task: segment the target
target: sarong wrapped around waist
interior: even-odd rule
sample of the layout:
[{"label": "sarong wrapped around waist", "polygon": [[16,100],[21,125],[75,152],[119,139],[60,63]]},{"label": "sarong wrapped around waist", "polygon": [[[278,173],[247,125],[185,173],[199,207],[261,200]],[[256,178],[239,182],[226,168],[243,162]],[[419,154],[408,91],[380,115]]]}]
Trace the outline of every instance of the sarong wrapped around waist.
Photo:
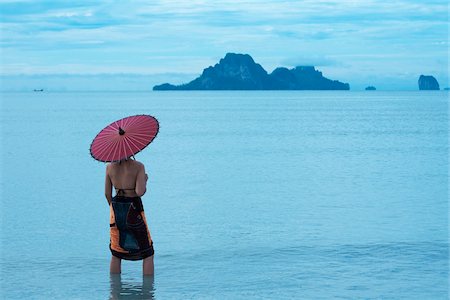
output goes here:
[{"label": "sarong wrapped around waist", "polygon": [[153,255],[154,253],[153,245],[150,233],[147,224],[141,199],[140,197],[134,197],[114,196],[110,206],[110,248],[112,255],[127,260],[139,260]]}]

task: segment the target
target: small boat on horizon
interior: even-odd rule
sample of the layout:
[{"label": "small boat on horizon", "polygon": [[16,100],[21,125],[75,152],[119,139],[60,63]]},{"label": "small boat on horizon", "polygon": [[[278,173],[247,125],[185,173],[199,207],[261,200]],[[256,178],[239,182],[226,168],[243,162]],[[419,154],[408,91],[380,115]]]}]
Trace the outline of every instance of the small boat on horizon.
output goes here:
[{"label": "small boat on horizon", "polygon": [[42,92],[45,90],[43,89],[35,89],[32,91],[37,92]]}]

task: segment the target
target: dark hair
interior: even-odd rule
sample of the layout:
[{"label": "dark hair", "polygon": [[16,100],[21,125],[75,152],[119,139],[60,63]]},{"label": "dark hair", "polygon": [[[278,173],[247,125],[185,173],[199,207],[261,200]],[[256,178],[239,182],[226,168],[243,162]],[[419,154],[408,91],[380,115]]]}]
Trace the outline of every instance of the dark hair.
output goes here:
[{"label": "dark hair", "polygon": [[132,160],[136,160],[133,154],[132,156],[122,159],[118,161],[120,165],[123,161],[127,161],[131,159]]}]

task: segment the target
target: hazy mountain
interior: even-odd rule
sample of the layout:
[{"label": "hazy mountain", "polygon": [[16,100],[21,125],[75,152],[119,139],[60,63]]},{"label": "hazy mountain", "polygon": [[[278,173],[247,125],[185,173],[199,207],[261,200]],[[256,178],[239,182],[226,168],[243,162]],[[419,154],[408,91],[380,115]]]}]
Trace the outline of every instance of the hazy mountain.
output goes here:
[{"label": "hazy mountain", "polygon": [[215,65],[204,69],[202,75],[186,84],[178,85],[174,85],[167,83],[154,86],[153,90],[350,90],[349,84],[325,78],[320,71],[316,70],[313,66],[300,66],[290,69],[281,67],[276,69],[269,75],[261,65],[256,63],[250,55],[246,54],[241,54],[229,53]]}]

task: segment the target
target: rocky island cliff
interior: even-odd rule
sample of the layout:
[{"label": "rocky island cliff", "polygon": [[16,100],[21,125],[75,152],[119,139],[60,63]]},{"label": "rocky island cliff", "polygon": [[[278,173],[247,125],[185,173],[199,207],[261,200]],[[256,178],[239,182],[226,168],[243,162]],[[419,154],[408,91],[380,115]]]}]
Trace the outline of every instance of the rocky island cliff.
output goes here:
[{"label": "rocky island cliff", "polygon": [[439,84],[435,77],[426,75],[420,75],[419,79],[418,80],[419,90],[440,90]]},{"label": "rocky island cliff", "polygon": [[204,69],[202,75],[188,83],[180,85],[174,85],[167,83],[154,86],[152,90],[350,90],[349,84],[325,78],[320,71],[316,70],[314,66],[299,66],[292,69],[281,67],[275,69],[272,73],[268,74],[260,64],[255,63],[252,57],[247,54],[241,54],[229,53],[217,64]]}]

